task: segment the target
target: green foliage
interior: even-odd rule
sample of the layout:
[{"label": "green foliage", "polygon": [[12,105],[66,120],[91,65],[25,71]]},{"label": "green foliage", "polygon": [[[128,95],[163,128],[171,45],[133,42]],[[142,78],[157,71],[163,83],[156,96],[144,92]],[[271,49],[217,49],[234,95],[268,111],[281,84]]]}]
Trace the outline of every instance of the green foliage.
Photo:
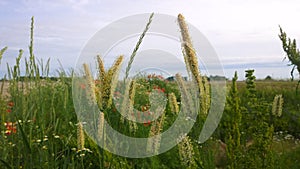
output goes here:
[{"label": "green foliage", "polygon": [[297,148],[296,148],[292,151],[287,151],[286,153],[280,154],[276,154],[275,157],[276,162],[276,166],[274,166],[274,169],[287,168],[292,169],[296,169],[300,168],[300,147],[299,147]]},{"label": "green foliage", "polygon": [[265,77],[265,80],[273,80],[271,76],[269,75]]},{"label": "green foliage", "polygon": [[241,136],[240,129],[242,117],[240,104],[236,82],[238,78],[237,76],[237,72],[236,71],[234,77],[232,80],[232,85],[228,96],[227,97],[227,104],[224,113],[225,118],[223,123],[226,135],[225,138],[226,147],[227,163],[227,167],[230,168],[234,169],[235,168],[239,168],[239,164],[240,162],[242,149],[241,148]]},{"label": "green foliage", "polygon": [[[243,130],[246,134],[247,137],[244,137],[244,147],[246,147],[246,154],[244,160],[245,167],[254,168],[273,168],[274,164],[272,157],[271,145],[273,137],[273,127],[270,123],[270,119],[271,111],[267,102],[264,100],[256,96],[256,88],[255,81],[254,70],[246,70],[246,95],[248,100],[245,104],[246,109],[245,109],[243,122],[244,121],[248,123]],[[253,142],[251,145],[247,146],[246,142]]]},{"label": "green foliage", "polygon": [[[284,99],[284,103],[282,107],[282,116],[272,119],[272,123],[274,127],[275,132],[286,131],[291,134],[297,138],[300,138],[300,117],[299,113],[300,111],[300,107],[299,103],[300,95],[295,95],[294,89],[297,85],[297,82],[285,81],[256,81],[256,94],[257,98],[263,98],[270,105],[270,111],[272,106],[271,103],[273,102],[276,95],[281,95]],[[239,97],[243,103],[247,103],[246,94],[246,84],[243,82],[238,82]]]},{"label": "green foliage", "polygon": [[[49,60],[45,63],[36,59],[34,53],[33,26],[34,18],[32,18],[30,33],[29,57],[25,57],[25,63],[21,62],[24,50],[20,50],[14,65],[7,65],[7,74],[8,80],[1,80],[0,115],[0,168],[132,168],[214,168],[218,167],[237,168],[299,168],[300,153],[297,138],[300,138],[300,116],[299,95],[295,96],[291,90],[297,83],[272,81],[255,83],[254,69],[246,71],[246,83],[237,81],[237,72],[232,80],[223,119],[214,137],[202,144],[197,143],[200,123],[205,120],[204,116],[198,116],[197,125],[183,142],[168,151],[157,156],[141,159],[134,159],[117,156],[101,148],[83,132],[84,144],[78,149],[77,132],[79,117],[75,113],[72,96],[71,74],[64,72],[58,72],[59,77],[49,77]],[[150,105],[150,93],[156,91],[167,97],[172,93],[174,102],[181,102],[181,94],[176,82],[166,81],[162,76],[153,74],[149,75],[145,74],[135,78],[135,89],[130,89],[129,93],[134,92],[132,102],[135,109],[142,113],[148,113]],[[154,122],[138,124],[138,129],[134,134],[130,128],[130,124],[128,120],[120,124],[120,115],[117,111],[116,105],[112,103],[111,107],[103,108],[105,118],[112,127],[126,135],[138,137],[147,137]],[[165,116],[162,126],[162,132],[168,129],[178,117],[167,105],[164,111]],[[210,97],[208,81],[201,76],[201,85],[205,90],[205,97]],[[26,69],[25,76],[21,76],[21,68],[23,63]],[[0,50],[0,60],[7,47]],[[286,130],[287,137],[277,134]],[[280,107],[281,93],[285,103]],[[122,97],[114,90],[113,97]],[[280,139],[285,141],[274,141],[273,136]],[[153,15],[151,15],[147,26],[148,28]],[[101,88],[101,85],[95,84],[95,88]],[[209,109],[209,99],[205,108]],[[280,111],[282,107],[282,115],[278,117]],[[141,43],[142,36],[138,42]],[[108,73],[102,70],[102,73]],[[5,89],[7,92],[4,96]]]},{"label": "green foliage", "polygon": [[[281,133],[285,125],[291,125],[292,119],[282,118],[287,116],[283,108],[287,105],[283,103],[283,96],[287,95],[287,89],[290,94],[289,96],[298,97],[292,93],[293,84],[288,88],[281,85],[291,82],[279,82],[278,87],[281,90],[274,90],[274,86],[277,82],[275,81],[260,81],[259,83],[255,82],[254,70],[246,70],[246,80],[243,82],[236,82],[237,78],[236,73],[232,81],[229,92],[227,96],[227,100],[222,120],[214,136],[221,139],[220,144],[226,147],[226,163],[221,164],[221,167],[232,168],[276,168],[278,160],[274,140],[277,136],[277,133]],[[284,94],[279,95],[280,91]],[[278,140],[282,141],[283,137]],[[290,106],[294,108],[296,106]],[[284,136],[285,139],[288,136]]]},{"label": "green foliage", "polygon": [[255,70],[246,70],[246,76],[245,74],[246,80],[246,86],[247,90],[246,91],[246,96],[248,100],[249,98],[249,102],[247,102],[251,105],[250,101],[256,101],[256,87],[255,83],[256,77],[253,75],[254,71]]},{"label": "green foliage", "polygon": [[[284,50],[290,62],[293,67],[291,71],[291,76],[293,81],[294,77],[294,75],[293,75],[295,68],[300,74],[300,52],[297,48],[296,40],[294,39],[292,40],[286,36],[288,35],[283,31],[281,27],[278,28],[280,28],[280,32],[279,37],[282,43],[283,50]],[[297,90],[300,83],[300,79],[298,82],[297,88]]]}]

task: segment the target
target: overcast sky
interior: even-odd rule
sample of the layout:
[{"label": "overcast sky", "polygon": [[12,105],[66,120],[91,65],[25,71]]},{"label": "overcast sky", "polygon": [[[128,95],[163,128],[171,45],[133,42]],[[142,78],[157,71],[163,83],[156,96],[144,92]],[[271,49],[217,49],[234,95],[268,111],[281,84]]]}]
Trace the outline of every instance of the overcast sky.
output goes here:
[{"label": "overcast sky", "polygon": [[186,1],[180,0],[166,0],[162,1],[152,0],[147,1],[135,0],[97,0],[93,1],[85,0],[54,0],[50,1],[34,0],[0,0],[0,49],[7,45],[9,49],[5,54],[0,68],[2,76],[6,68],[4,62],[13,63],[20,49],[28,50],[29,40],[30,20],[31,16],[35,16],[35,55],[39,58],[52,58],[52,69],[58,68],[58,62],[55,60],[59,59],[64,68],[70,68],[74,66],[76,60],[84,46],[93,35],[100,29],[114,21],[130,15],[150,12],[172,15],[176,17],[181,12],[185,17],[187,21],[196,27],[203,33],[212,45],[217,53],[223,65],[226,77],[232,77],[234,70],[238,70],[240,78],[243,78],[245,69],[255,68],[257,77],[263,78],[269,75],[276,78],[289,78],[291,67],[287,67],[288,61],[282,61],[285,55],[282,50],[281,43],[278,37],[279,29],[278,24],[286,31],[289,36],[300,42],[300,1],[296,0],[266,0],[262,1],[254,0],[209,0],[211,1],[195,0]]}]

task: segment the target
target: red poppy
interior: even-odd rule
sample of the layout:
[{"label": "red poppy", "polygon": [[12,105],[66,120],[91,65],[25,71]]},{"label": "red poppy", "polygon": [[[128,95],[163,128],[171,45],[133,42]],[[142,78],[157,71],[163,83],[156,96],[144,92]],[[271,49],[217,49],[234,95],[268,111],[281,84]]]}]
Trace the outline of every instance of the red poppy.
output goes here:
[{"label": "red poppy", "polygon": [[150,119],[149,121],[142,124],[146,127],[150,125],[151,123]]},{"label": "red poppy", "polygon": [[162,80],[163,78],[164,80],[163,76],[159,75],[157,75],[157,78]]},{"label": "red poppy", "polygon": [[8,112],[6,113],[11,113],[12,110],[10,109],[5,110]]},{"label": "red poppy", "polygon": [[83,84],[80,85],[81,89],[85,89],[87,87]]},{"label": "red poppy", "polygon": [[17,128],[16,123],[8,122],[4,124],[6,128],[5,134],[8,135],[13,134],[11,133],[16,133],[17,132]]},{"label": "red poppy", "polygon": [[7,135],[11,135],[12,132],[10,130],[6,130],[5,133]]},{"label": "red poppy", "polygon": [[8,102],[8,106],[11,107],[15,106],[13,105],[15,104],[11,101],[12,102]]}]

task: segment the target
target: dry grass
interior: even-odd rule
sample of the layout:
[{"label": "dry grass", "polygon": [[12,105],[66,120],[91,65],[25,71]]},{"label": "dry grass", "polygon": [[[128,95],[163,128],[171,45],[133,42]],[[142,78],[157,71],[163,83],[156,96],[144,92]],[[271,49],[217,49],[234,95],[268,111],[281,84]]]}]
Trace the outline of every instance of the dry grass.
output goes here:
[{"label": "dry grass", "polygon": [[[287,90],[295,90],[297,85],[297,81],[272,81],[262,80],[264,81],[259,80],[255,82],[257,90],[274,90],[278,91]],[[238,82],[237,85],[238,89],[244,89],[246,86],[246,84],[243,80],[242,82]]]},{"label": "dry grass", "polygon": [[[0,93],[2,98],[6,100],[8,100],[10,97],[9,91],[9,87],[10,83],[7,81],[2,81],[0,84],[1,87],[3,84],[3,88],[2,92],[0,88],[0,92],[2,93]],[[21,87],[22,84],[19,82],[18,86]]]}]

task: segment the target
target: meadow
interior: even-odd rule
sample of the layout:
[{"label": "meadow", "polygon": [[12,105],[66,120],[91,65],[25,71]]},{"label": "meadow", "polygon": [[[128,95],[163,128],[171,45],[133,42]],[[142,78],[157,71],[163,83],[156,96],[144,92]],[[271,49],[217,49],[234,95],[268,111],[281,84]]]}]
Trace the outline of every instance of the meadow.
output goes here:
[{"label": "meadow", "polygon": [[[227,88],[225,109],[221,121],[212,136],[204,143],[198,143],[198,137],[208,112],[211,108],[210,101],[211,89],[209,77],[203,76],[199,70],[196,54],[193,48],[183,16],[179,14],[178,19],[183,41],[183,56],[185,60],[187,69],[191,75],[190,79],[186,80],[178,74],[174,76],[175,80],[171,81],[158,74],[143,74],[126,82],[118,79],[117,74],[123,61],[123,56],[119,56],[110,68],[106,68],[101,56],[97,57],[98,73],[96,80],[91,76],[90,69],[87,64],[82,65],[83,73],[82,81],[74,81],[75,71],[65,72],[59,69],[57,77],[49,77],[49,61],[44,63],[39,61],[34,55],[33,17],[30,32],[29,55],[22,64],[20,61],[24,54],[21,49],[14,65],[7,65],[7,73],[0,83],[0,168],[112,168],[271,168],[300,168],[300,94],[296,93],[297,82],[291,81],[269,80],[256,80],[254,69],[245,71],[245,81],[239,81],[236,72],[233,79],[226,80]],[[192,100],[188,99],[190,80],[197,88],[199,92],[200,103],[195,124],[191,131],[177,141],[177,145],[171,149],[155,156],[144,158],[128,158],[117,155],[105,150],[98,145],[99,140],[106,138],[106,145],[114,141],[105,136],[106,132],[103,123],[104,119],[116,130],[128,136],[145,138],[160,134],[169,129],[179,115],[180,110],[194,104]],[[167,98],[165,108],[162,114],[152,121],[150,117],[155,115],[160,107],[151,108],[153,93],[158,97],[163,96]],[[95,101],[100,111],[95,117],[93,122],[82,121],[89,115],[89,105],[90,101]],[[160,140],[148,143],[149,147],[145,150],[139,151],[160,152]],[[73,97],[78,97],[86,103],[87,107],[82,107],[82,112],[76,112]],[[133,118],[143,117],[143,122],[134,122],[121,116],[119,110],[126,112]],[[92,137],[86,133],[85,129],[95,127],[96,134]],[[0,51],[0,61],[5,51],[6,47]],[[143,34],[147,33],[147,28],[151,22],[151,16]],[[76,95],[72,92],[73,87],[78,87]],[[25,75],[21,71],[21,66],[25,66]]]}]

